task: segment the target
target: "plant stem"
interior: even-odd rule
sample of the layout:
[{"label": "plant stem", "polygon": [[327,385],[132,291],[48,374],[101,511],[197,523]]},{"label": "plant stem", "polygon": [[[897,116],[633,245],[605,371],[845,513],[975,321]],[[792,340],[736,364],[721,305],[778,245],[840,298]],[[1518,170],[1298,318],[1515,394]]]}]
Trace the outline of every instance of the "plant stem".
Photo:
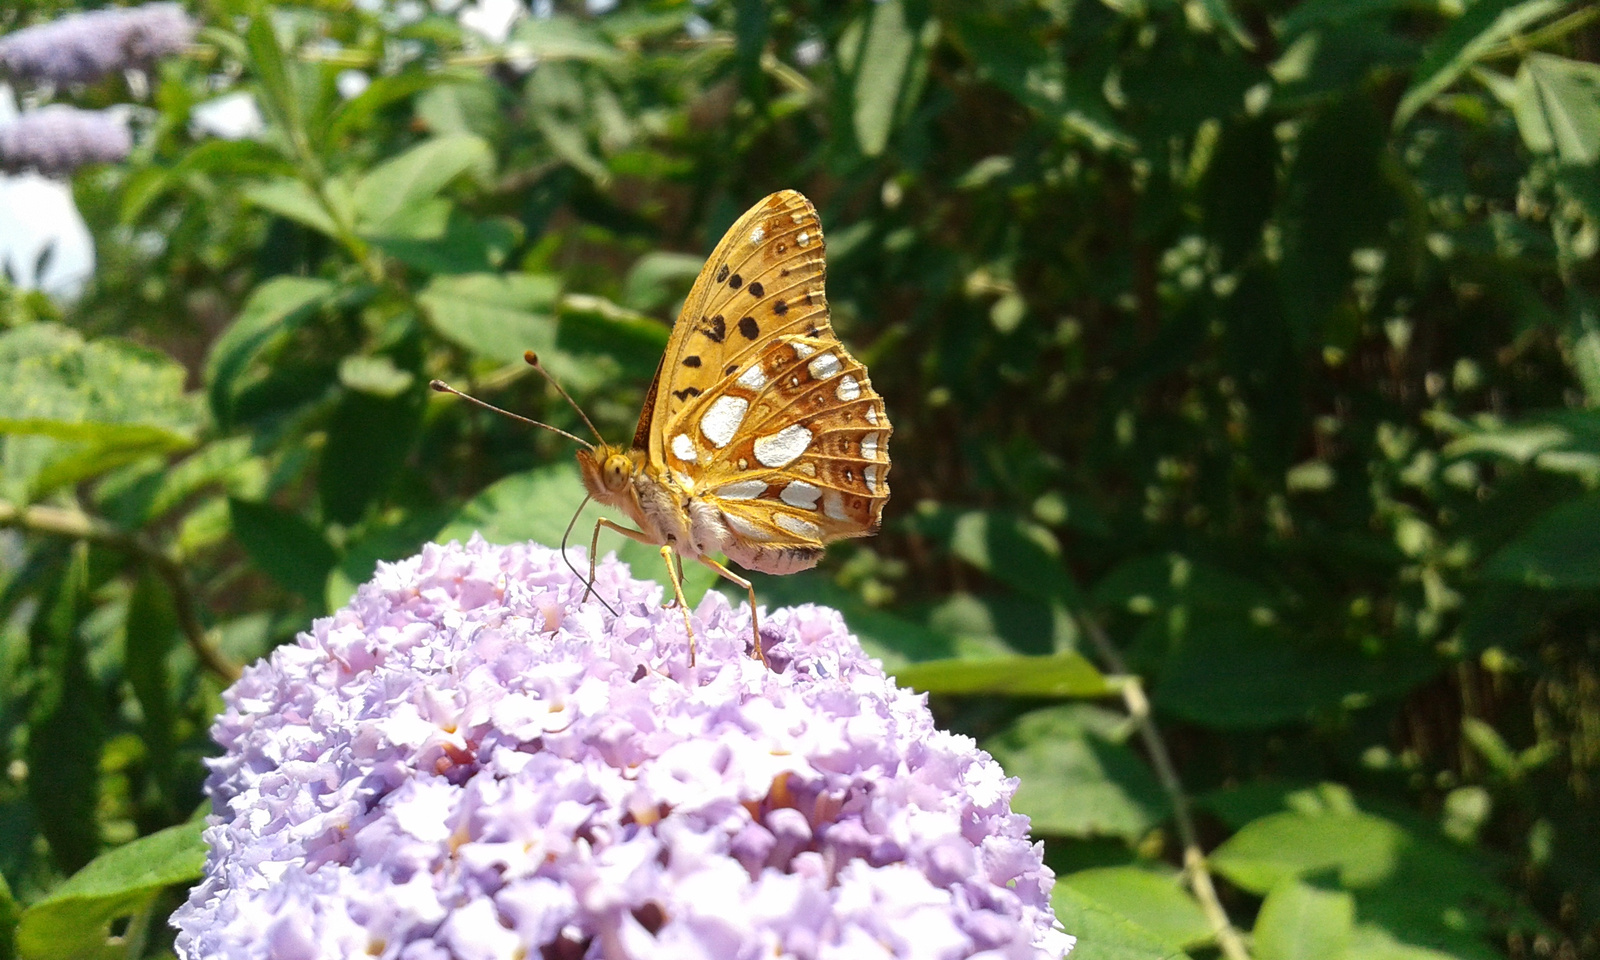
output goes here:
[{"label": "plant stem", "polygon": [[0,527],[9,526],[31,532],[67,537],[101,544],[130,553],[150,564],[171,590],[179,624],[188,644],[202,665],[222,680],[231,683],[240,677],[240,668],[229,661],[211,643],[198,612],[198,600],[178,559],[136,532],[127,531],[77,509],[37,505],[21,507],[0,499]]},{"label": "plant stem", "polygon": [[1216,892],[1191,812],[1191,805],[1162,736],[1153,719],[1149,702],[1139,677],[1130,673],[1125,662],[1098,623],[1084,615],[1079,620],[1104,661],[1118,677],[1116,685],[1137,728],[1162,786],[1169,799],[1183,851],[1183,865],[1189,885],[1204,911],[1221,952],[1230,960],[1250,960],[1250,955],[1239,932],[1232,924]]}]

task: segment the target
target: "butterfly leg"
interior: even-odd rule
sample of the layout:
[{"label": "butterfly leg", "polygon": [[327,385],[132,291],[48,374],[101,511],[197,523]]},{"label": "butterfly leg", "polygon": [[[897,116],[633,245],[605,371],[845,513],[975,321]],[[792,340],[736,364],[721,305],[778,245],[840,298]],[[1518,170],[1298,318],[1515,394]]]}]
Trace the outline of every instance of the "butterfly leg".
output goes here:
[{"label": "butterfly leg", "polygon": [[759,629],[756,596],[751,582],[729,570],[726,566],[703,555],[697,559],[703,564],[725,579],[744,590],[748,593],[751,616],[754,648],[756,657],[765,666],[766,662]]},{"label": "butterfly leg", "polygon": [[586,602],[589,596],[593,592],[596,573],[598,536],[602,527],[612,530],[634,541],[653,547],[658,545],[640,531],[625,527],[607,518],[602,517],[597,520],[593,529],[591,540],[589,574],[585,592],[579,604]]},{"label": "butterfly leg", "polygon": [[689,664],[692,668],[695,664],[696,643],[686,599],[682,591],[681,578],[681,565],[675,569],[673,557],[675,552],[671,545],[662,545],[659,550],[667,568],[677,602],[682,612],[689,643]]}]

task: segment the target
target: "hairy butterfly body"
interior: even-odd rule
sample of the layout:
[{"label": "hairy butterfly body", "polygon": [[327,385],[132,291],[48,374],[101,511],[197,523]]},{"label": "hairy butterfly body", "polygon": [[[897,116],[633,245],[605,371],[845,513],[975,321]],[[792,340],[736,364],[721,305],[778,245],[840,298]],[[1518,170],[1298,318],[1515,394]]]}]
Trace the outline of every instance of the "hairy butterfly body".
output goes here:
[{"label": "hairy butterfly body", "polygon": [[[848,353],[831,328],[824,290],[824,242],[815,208],[801,193],[782,190],[757,203],[729,229],[701,271],[682,309],[647,397],[630,450],[603,444],[577,453],[584,483],[592,498],[627,515],[637,530],[603,519],[596,524],[634,539],[660,547],[666,561],[698,560],[749,592],[753,625],[756,606],[752,586],[713,558],[722,552],[742,568],[779,575],[814,567],[830,541],[876,533],[889,492],[887,442],[893,428],[863,366]],[[674,590],[682,605],[681,574],[674,572]],[[754,653],[762,654],[757,630]]]}]

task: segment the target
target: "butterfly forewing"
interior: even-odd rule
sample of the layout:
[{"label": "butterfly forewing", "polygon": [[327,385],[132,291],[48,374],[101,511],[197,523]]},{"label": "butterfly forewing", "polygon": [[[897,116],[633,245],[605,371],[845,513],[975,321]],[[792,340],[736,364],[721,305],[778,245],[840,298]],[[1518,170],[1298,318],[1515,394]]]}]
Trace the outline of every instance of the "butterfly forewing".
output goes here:
[{"label": "butterfly forewing", "polygon": [[887,495],[889,421],[863,366],[844,350],[830,326],[824,294],[823,238],[813,206],[799,193],[785,190],[757,204],[729,230],[700,275],[673,332],[639,432],[648,434],[649,458],[679,478],[678,482],[721,509],[736,540],[728,554],[743,566],[780,573],[812,564],[827,541],[875,533]]}]

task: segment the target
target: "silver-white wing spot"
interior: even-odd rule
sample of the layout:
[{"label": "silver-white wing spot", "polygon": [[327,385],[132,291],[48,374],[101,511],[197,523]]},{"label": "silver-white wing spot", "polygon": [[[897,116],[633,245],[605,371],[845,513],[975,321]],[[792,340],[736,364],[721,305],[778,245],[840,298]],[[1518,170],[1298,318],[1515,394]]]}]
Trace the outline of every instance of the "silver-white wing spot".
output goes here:
[{"label": "silver-white wing spot", "polygon": [[693,462],[697,460],[697,452],[694,444],[690,437],[685,434],[677,434],[672,441],[672,451],[677,458],[688,462]]},{"label": "silver-white wing spot", "polygon": [[841,366],[837,357],[830,353],[825,353],[810,361],[808,367],[814,379],[826,379],[840,372]]},{"label": "silver-white wing spot", "polygon": [[766,490],[767,485],[764,481],[756,480],[744,480],[724,485],[716,489],[715,495],[724,499],[752,499],[761,495]]},{"label": "silver-white wing spot", "polygon": [[766,234],[763,226],[757,226],[752,231],[749,237],[749,241],[752,245],[760,243]]},{"label": "silver-white wing spot", "polygon": [[701,430],[712,443],[719,448],[726,446],[736,432],[744,417],[749,405],[748,401],[743,398],[725,395],[716,399],[700,421]]},{"label": "silver-white wing spot", "polygon": [[866,485],[868,489],[869,493],[876,494],[877,490],[878,474],[878,468],[875,464],[865,468],[864,475]]},{"label": "silver-white wing spot", "polygon": [[808,232],[803,231],[798,234],[796,239],[798,244],[803,247],[809,244],[811,238]]},{"label": "silver-white wing spot", "polygon": [[876,460],[879,443],[879,434],[875,433],[870,433],[863,436],[860,447],[862,458],[869,460]]},{"label": "silver-white wing spot", "polygon": [[786,485],[780,495],[782,501],[792,506],[813,511],[817,509],[817,501],[821,494],[820,488],[802,481],[793,481]]},{"label": "silver-white wing spot", "polygon": [[842,402],[849,402],[858,399],[861,393],[859,382],[852,376],[847,376],[841,379],[836,389],[836,396]]},{"label": "silver-white wing spot", "polygon": [[865,417],[868,423],[875,425],[879,422],[879,418],[876,407],[869,407],[866,412]]},{"label": "silver-white wing spot", "polygon": [[754,442],[753,448],[756,459],[762,464],[770,468],[778,468],[786,466],[804,453],[809,446],[813,436],[810,430],[799,424],[793,424],[777,433],[758,438]]},{"label": "silver-white wing spot", "polygon": [[844,520],[848,519],[841,494],[836,491],[830,491],[823,497],[823,506],[824,512],[828,517],[838,520]]},{"label": "silver-white wing spot", "polygon": [[760,390],[768,383],[760,364],[755,364],[742,373],[738,378],[736,382],[740,385],[752,390]]},{"label": "silver-white wing spot", "polygon": [[724,512],[723,516],[729,527],[746,538],[759,541],[767,541],[771,539],[769,534],[760,527],[743,517],[732,513]]},{"label": "silver-white wing spot", "polygon": [[817,525],[796,516],[780,512],[774,512],[774,521],[777,526],[789,533],[815,540],[820,539],[821,531]]},{"label": "silver-white wing spot", "polygon": [[816,349],[807,344],[799,342],[794,342],[792,347],[798,359],[804,360],[816,353]]}]

